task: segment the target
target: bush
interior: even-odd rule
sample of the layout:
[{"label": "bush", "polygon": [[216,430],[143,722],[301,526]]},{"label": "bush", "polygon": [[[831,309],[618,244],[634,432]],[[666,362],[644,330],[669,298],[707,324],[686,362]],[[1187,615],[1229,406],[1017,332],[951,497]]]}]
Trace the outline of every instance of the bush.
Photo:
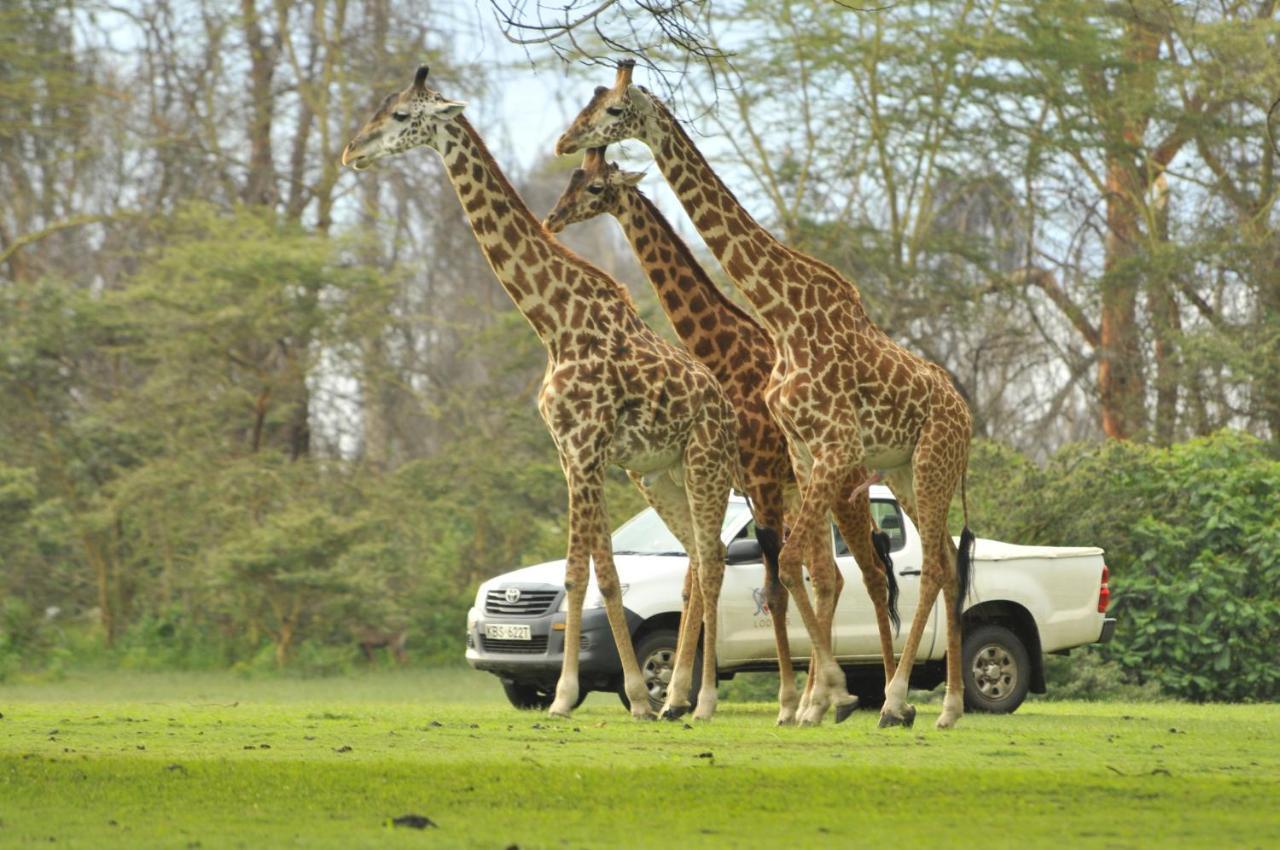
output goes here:
[{"label": "bush", "polygon": [[1091,648],[1084,648],[1067,657],[1050,655],[1045,658],[1047,692],[1043,698],[1049,700],[1074,700],[1097,701],[1105,700],[1150,701],[1160,698],[1161,690],[1155,682],[1136,684],[1130,681],[1121,665],[1114,661],[1105,660],[1101,653]]},{"label": "bush", "polygon": [[1280,464],[1270,456],[1267,444],[1246,435],[1227,431],[1165,449],[1118,441],[1065,448],[1043,470],[1022,462],[1008,463],[1007,450],[978,447],[970,476],[971,524],[979,533],[1025,543],[1104,546],[1111,573],[1112,612],[1119,620],[1114,643],[1099,649],[1101,658],[1115,662],[1128,684],[1155,683],[1165,695],[1199,701],[1276,700],[1280,695],[1280,665],[1275,664],[1275,648],[1280,641],[1280,517],[1274,495],[1280,491]]}]

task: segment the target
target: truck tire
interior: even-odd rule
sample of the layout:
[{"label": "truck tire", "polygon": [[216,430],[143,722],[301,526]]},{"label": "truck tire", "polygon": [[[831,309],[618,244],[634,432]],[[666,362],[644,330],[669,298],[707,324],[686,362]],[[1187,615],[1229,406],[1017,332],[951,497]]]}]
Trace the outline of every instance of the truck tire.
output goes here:
[{"label": "truck tire", "polygon": [[[635,646],[636,657],[649,695],[650,706],[655,712],[660,711],[664,703],[675,659],[678,632],[673,629],[660,628],[644,635]],[[695,656],[690,697],[691,709],[696,707],[698,690],[701,681],[702,655],[700,647]],[[629,709],[631,704],[620,678],[617,691],[622,704]]]},{"label": "truck tire", "polygon": [[1028,694],[1032,671],[1029,654],[1022,640],[1011,629],[995,624],[985,624],[978,627],[964,637],[962,655],[962,670],[965,688],[965,705],[967,710],[979,712],[1007,714],[1016,710]]},{"label": "truck tire", "polygon": [[[554,699],[555,691],[554,685],[548,689],[535,684],[519,683],[509,680],[502,680],[503,690],[512,706],[521,710],[545,710],[549,708]],[[580,688],[579,698],[574,706],[575,709],[582,704],[589,692]]]}]

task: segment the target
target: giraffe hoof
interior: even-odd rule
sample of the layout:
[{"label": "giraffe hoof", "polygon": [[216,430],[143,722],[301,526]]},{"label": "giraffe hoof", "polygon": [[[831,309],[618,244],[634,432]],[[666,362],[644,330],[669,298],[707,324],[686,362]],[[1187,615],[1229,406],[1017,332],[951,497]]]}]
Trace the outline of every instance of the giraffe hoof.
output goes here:
[{"label": "giraffe hoof", "polygon": [[663,709],[661,716],[663,720],[673,721],[677,720],[684,716],[689,710],[689,706],[668,706]]},{"label": "giraffe hoof", "polygon": [[941,729],[948,729],[953,728],[960,717],[944,712],[938,719],[936,723],[936,728]]},{"label": "giraffe hoof", "polygon": [[839,724],[843,722],[856,711],[858,704],[858,698],[854,695],[848,703],[836,706],[835,717],[835,723]]},{"label": "giraffe hoof", "polygon": [[909,728],[913,726],[916,715],[916,710],[914,706],[907,704],[903,709],[900,715],[882,711],[877,728],[888,728],[898,726]]}]

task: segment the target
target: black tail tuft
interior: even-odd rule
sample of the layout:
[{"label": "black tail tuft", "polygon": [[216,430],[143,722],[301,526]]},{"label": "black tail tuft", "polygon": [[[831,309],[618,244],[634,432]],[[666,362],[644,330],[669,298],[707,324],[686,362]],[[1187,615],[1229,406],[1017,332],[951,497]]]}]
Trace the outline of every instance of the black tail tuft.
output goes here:
[{"label": "black tail tuft", "polygon": [[876,530],[871,533],[874,548],[883,566],[887,583],[887,604],[889,617],[896,636],[900,631],[900,615],[898,609],[898,602],[899,590],[890,552],[891,546],[891,539],[887,532]]},{"label": "black tail tuft", "polygon": [[777,531],[767,526],[757,525],[756,532],[756,537],[761,547],[767,572],[773,578],[777,579],[779,568],[779,557],[782,546],[781,537]]},{"label": "black tail tuft", "polygon": [[973,552],[976,537],[966,524],[960,536],[956,568],[957,578],[957,592],[955,604],[955,613],[958,619],[963,613],[966,599],[971,588]]}]

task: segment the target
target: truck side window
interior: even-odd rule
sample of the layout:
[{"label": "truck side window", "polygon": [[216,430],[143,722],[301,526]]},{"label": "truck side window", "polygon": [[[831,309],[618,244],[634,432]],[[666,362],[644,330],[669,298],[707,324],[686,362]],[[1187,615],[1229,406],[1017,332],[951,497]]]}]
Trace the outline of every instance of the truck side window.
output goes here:
[{"label": "truck side window", "polygon": [[[897,502],[886,500],[872,500],[870,504],[872,516],[879,528],[889,535],[891,543],[890,551],[895,552],[905,547],[906,542],[903,518]],[[836,556],[845,556],[849,554],[848,546],[842,538],[837,528],[833,526],[833,534]]]}]

